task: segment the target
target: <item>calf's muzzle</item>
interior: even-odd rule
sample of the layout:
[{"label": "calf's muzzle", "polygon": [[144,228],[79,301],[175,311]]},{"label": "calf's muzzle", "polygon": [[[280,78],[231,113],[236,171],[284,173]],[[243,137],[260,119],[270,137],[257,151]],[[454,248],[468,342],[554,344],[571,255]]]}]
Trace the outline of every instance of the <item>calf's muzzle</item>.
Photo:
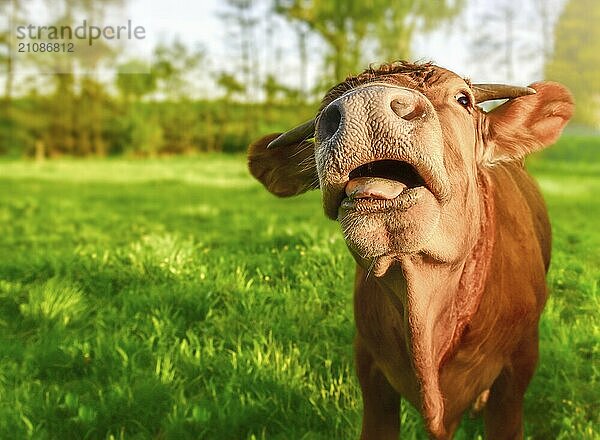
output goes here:
[{"label": "calf's muzzle", "polygon": [[426,100],[419,92],[406,88],[384,84],[371,84],[356,89],[343,95],[332,102],[324,108],[320,115],[316,129],[316,134],[319,141],[323,142],[332,140],[336,137],[344,137],[344,131],[355,131],[362,124],[369,124],[375,129],[374,125],[396,124],[404,122],[412,122],[425,117],[429,110]]}]

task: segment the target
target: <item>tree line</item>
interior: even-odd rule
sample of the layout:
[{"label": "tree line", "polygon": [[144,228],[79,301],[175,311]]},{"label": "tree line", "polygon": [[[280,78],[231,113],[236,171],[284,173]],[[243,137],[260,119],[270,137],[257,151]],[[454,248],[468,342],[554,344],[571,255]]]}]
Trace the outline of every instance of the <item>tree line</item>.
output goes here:
[{"label": "tree line", "polygon": [[[508,81],[525,57],[542,56],[540,75],[565,82],[575,93],[578,104],[577,122],[593,126],[598,126],[600,52],[597,22],[600,4],[593,0],[524,0],[517,8],[511,0],[493,1],[493,8],[473,8],[479,0],[440,0],[433,2],[417,0],[224,0],[217,16],[225,30],[227,63],[214,64],[205,45],[194,46],[177,39],[161,42],[154,48],[151,68],[144,69],[145,60],[132,57],[125,59],[117,51],[99,43],[86,59],[92,74],[74,74],[67,57],[55,57],[55,63],[63,63],[59,74],[57,66],[41,65],[39,59],[26,60],[34,69],[55,71],[50,74],[15,78],[14,63],[22,61],[10,55],[12,24],[21,23],[34,3],[30,0],[15,0],[0,3],[0,11],[6,20],[0,23],[0,77],[4,86],[0,116],[0,154],[42,157],[127,154],[146,156],[213,151],[240,151],[259,134],[288,127],[314,114],[320,97],[327,87],[375,61],[388,61],[411,58],[411,44],[416,36],[446,26],[448,31],[465,30],[464,38],[469,40],[474,63],[485,62],[488,67],[505,68]],[[128,0],[97,2],[86,0],[46,0],[56,12],[53,23],[74,23],[82,17],[99,21],[110,8],[123,8]],[[110,79],[94,73],[100,65],[115,67]],[[286,48],[278,41],[281,35],[293,38]],[[589,44],[589,51],[578,45],[583,37]],[[309,72],[316,62],[319,73]],[[292,68],[284,63],[291,59],[295,60]],[[464,12],[470,8],[475,12],[470,15]],[[529,17],[523,22],[524,9]],[[470,17],[476,24],[465,22]]]}]

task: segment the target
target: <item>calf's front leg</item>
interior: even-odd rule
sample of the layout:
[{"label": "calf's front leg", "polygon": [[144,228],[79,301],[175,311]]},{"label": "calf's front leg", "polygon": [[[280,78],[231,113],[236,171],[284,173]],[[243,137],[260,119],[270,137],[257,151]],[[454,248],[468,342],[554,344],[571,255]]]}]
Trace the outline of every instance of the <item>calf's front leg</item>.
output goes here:
[{"label": "calf's front leg", "polygon": [[523,421],[523,404],[525,391],[534,373],[538,358],[538,336],[536,331],[533,335],[522,342],[511,358],[511,363],[504,368],[492,386],[484,412],[486,440],[520,440],[524,438]]},{"label": "calf's front leg", "polygon": [[361,440],[398,440],[400,429],[400,396],[393,388],[375,363],[371,355],[357,337],[355,344],[355,353],[358,379],[361,387],[363,402],[363,416],[361,436]]}]

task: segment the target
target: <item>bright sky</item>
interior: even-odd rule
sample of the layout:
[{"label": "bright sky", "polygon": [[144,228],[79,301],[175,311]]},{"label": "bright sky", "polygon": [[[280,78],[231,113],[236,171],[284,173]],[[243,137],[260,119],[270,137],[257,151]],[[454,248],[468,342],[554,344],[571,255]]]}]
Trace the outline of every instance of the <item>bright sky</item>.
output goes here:
[{"label": "bright sky", "polygon": [[[211,73],[232,69],[235,48],[238,43],[232,40],[220,16],[227,9],[222,0],[128,0],[124,9],[116,10],[106,17],[103,24],[114,26],[124,24],[130,19],[134,26],[144,26],[147,38],[143,41],[126,42],[125,47],[130,56],[150,58],[153,48],[161,41],[170,41],[177,37],[189,46],[201,44],[207,52],[206,76],[197,80],[199,88],[209,92],[215,87],[211,82]],[[477,11],[488,10],[495,0],[470,0],[468,10],[452,24],[432,33],[418,36],[413,43],[413,60],[430,60],[477,82],[507,82],[506,73],[503,69],[491,69],[486,59],[477,60],[469,55],[472,38],[465,37],[481,30],[482,25],[474,22]],[[285,29],[285,23],[279,19],[279,29],[274,38],[268,38],[264,28],[258,31],[258,52],[259,68],[263,71],[274,68],[280,78],[295,86],[299,85],[300,71],[297,56],[295,33]],[[520,61],[512,82],[526,84],[538,80],[541,72],[539,60],[535,57]],[[313,82],[318,78],[323,56],[323,46],[316,37],[308,44],[314,55],[309,66],[309,76]],[[46,1],[34,0],[34,6],[28,19],[37,24],[46,24],[47,17],[58,12],[45,10]],[[516,29],[520,32],[531,32],[531,29]],[[383,62],[374,57],[369,62]]]},{"label": "bright sky", "polygon": [[[148,28],[148,46],[152,47],[161,39],[171,39],[176,35],[189,44],[196,42],[202,43],[208,52],[212,67],[217,69],[227,67],[230,50],[227,46],[227,34],[219,14],[226,9],[220,0],[205,0],[197,1],[175,0],[132,0],[128,6],[128,16]],[[462,36],[473,31],[472,16],[475,10],[472,6],[464,17],[457,21],[458,30],[448,28],[423,36],[418,36],[414,42],[413,49],[415,59],[431,60],[460,74],[481,82],[490,81],[505,81],[504,72],[487,71],[476,63],[485,63],[485,60],[476,61],[468,57],[470,41]],[[539,67],[534,65],[524,66],[516,72],[514,81],[528,83],[538,79]],[[284,64],[296,66],[295,51],[280,51]],[[289,32],[279,38],[277,44],[294,46],[294,33]],[[491,4],[494,0],[474,0],[475,8]],[[280,53],[269,54],[266,47],[262,47],[259,56],[272,58]],[[285,53],[292,53],[287,58]],[[381,61],[374,58],[373,62]],[[317,60],[322,59],[319,54]]]},{"label": "bright sky", "polygon": [[221,1],[217,0],[202,0],[198,1],[180,0],[131,0],[128,4],[127,17],[144,26],[149,30],[148,37],[151,48],[162,39],[170,39],[177,35],[185,42],[189,44],[200,42],[212,51],[219,52],[223,49],[219,44],[223,37],[222,24],[217,16]]}]

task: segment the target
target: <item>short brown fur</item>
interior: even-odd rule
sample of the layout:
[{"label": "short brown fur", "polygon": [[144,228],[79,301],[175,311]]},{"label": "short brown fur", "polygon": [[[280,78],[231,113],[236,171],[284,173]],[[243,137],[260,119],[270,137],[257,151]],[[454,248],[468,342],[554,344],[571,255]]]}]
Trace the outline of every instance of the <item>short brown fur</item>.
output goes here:
[{"label": "short brown fur", "polygon": [[[397,439],[400,431],[399,411],[401,395],[420,410],[430,437],[437,439],[450,439],[458,426],[462,415],[471,405],[484,412],[486,439],[519,439],[523,437],[523,397],[538,360],[538,321],[547,296],[545,275],[550,263],[551,233],[547,210],[537,185],[524,169],[523,157],[555,141],[573,112],[572,97],[562,85],[548,82],[532,84],[537,94],[511,100],[487,114],[476,107],[454,110],[453,89],[446,93],[446,87],[470,87],[468,80],[461,83],[453,73],[433,65],[401,62],[370,69],[331,89],[324,99],[321,109],[349,91],[370,82],[385,82],[417,90],[430,100],[439,116],[445,147],[445,165],[454,185],[465,190],[454,194],[453,220],[434,237],[434,249],[395,254],[383,275],[374,276],[367,260],[351,250],[357,261],[355,280],[354,307],[357,331],[355,346],[357,372],[363,395],[364,413],[361,439]],[[249,150],[249,170],[272,192],[281,196],[294,195],[314,187],[317,171],[310,147],[305,142],[285,147],[286,151],[270,151],[265,146],[277,135],[270,135],[254,143]],[[452,236],[464,232],[464,241]]]}]

